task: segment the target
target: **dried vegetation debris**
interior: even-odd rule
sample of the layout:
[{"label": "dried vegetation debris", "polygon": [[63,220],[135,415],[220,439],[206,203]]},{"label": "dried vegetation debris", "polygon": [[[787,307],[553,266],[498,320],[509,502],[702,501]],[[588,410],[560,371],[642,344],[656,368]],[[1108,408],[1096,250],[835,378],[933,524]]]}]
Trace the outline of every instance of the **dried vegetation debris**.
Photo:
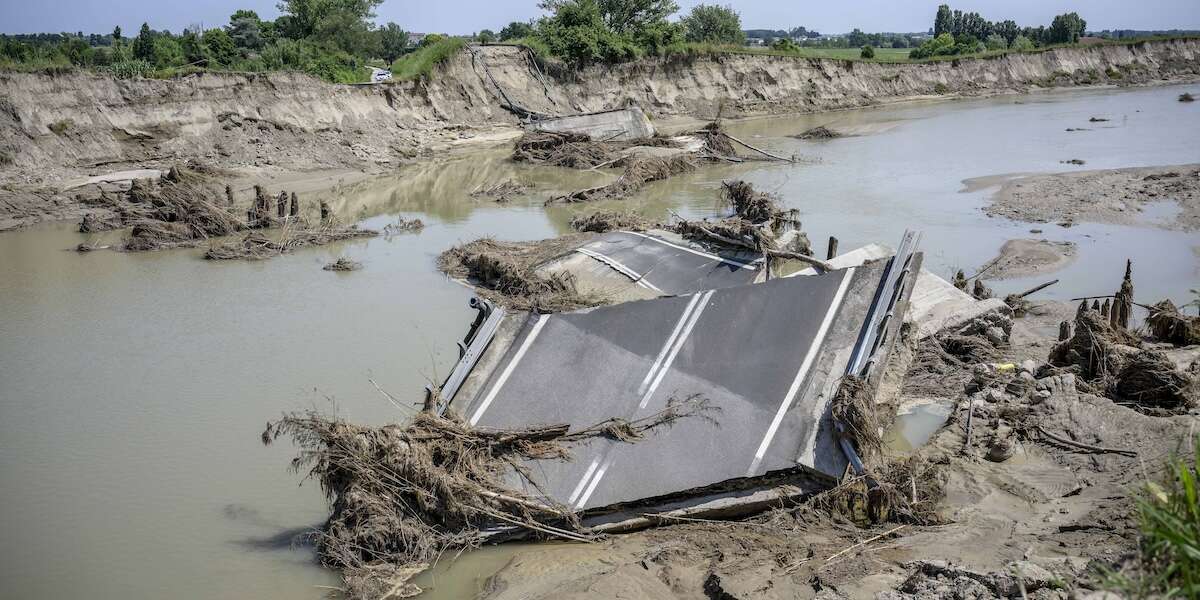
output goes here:
[{"label": "dried vegetation debris", "polygon": [[206,251],[204,258],[210,260],[265,260],[289,253],[299,248],[325,245],[335,242],[358,238],[379,236],[379,231],[342,226],[335,224],[327,224],[315,229],[293,229],[285,226],[273,238],[262,231],[253,231],[236,240],[212,246]]},{"label": "dried vegetation debris", "polygon": [[831,139],[843,137],[841,133],[824,126],[816,126],[792,137],[803,140],[822,139]]},{"label": "dried vegetation debris", "polygon": [[564,195],[552,198],[546,203],[562,202],[569,203],[586,202],[627,197],[651,182],[666,179],[674,175],[691,172],[696,169],[695,159],[685,153],[667,157],[657,157],[653,156],[622,158],[619,163],[625,167],[622,173],[614,182],[600,186],[578,190]]},{"label": "dried vegetation debris", "polygon": [[605,304],[605,299],[599,296],[582,294],[576,288],[574,278],[568,273],[537,273],[536,266],[571,251],[578,245],[578,237],[567,236],[562,238],[532,242],[506,242],[485,238],[454,247],[442,253],[438,259],[438,268],[450,276],[467,280],[481,289],[481,294],[501,305],[511,308],[539,312],[559,312]]},{"label": "dried vegetation debris", "polygon": [[509,201],[514,197],[524,194],[529,190],[529,186],[521,182],[514,179],[509,179],[497,184],[486,186],[481,186],[472,191],[469,195],[474,198],[483,197],[491,198],[496,202],[501,203],[505,203]]},{"label": "dried vegetation debris", "polygon": [[657,228],[665,228],[669,226],[632,212],[604,211],[598,211],[590,213],[574,215],[569,224],[572,229],[577,232],[602,233],[621,230],[639,232]]},{"label": "dried vegetation debris", "polygon": [[340,272],[346,272],[360,270],[363,264],[345,257],[339,257],[338,259],[325,265],[322,270]]},{"label": "dried vegetation debris", "polygon": [[534,537],[587,541],[596,536],[582,527],[574,511],[551,500],[542,493],[530,463],[541,460],[571,460],[573,444],[596,437],[634,443],[654,429],[668,427],[680,419],[699,418],[715,422],[716,408],[699,396],[680,401],[671,399],[663,411],[638,420],[611,419],[572,432],[565,423],[516,429],[494,429],[472,426],[452,413],[442,416],[422,411],[407,423],[365,428],[314,412],[288,414],[267,426],[261,437],[264,445],[288,436],[301,450],[290,466],[319,483],[331,507],[331,515],[314,537],[321,562],[343,573],[348,595],[353,598],[409,597],[421,591],[408,580],[444,553],[476,548],[484,538],[483,530],[507,526]]}]

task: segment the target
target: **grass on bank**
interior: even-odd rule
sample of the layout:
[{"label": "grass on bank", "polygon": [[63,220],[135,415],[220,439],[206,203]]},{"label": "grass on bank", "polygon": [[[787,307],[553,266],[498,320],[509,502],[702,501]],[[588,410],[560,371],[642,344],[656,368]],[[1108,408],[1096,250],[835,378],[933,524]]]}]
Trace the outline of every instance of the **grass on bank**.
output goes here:
[{"label": "grass on bank", "polygon": [[452,58],[466,47],[467,41],[462,38],[449,37],[420,48],[397,59],[391,66],[394,80],[405,81],[429,77],[436,66]]},{"label": "grass on bank", "polygon": [[1166,475],[1160,483],[1147,482],[1136,498],[1141,534],[1139,563],[1134,573],[1112,574],[1108,585],[1132,598],[1200,598],[1200,471],[1200,436],[1193,440],[1194,456],[1171,458]]}]

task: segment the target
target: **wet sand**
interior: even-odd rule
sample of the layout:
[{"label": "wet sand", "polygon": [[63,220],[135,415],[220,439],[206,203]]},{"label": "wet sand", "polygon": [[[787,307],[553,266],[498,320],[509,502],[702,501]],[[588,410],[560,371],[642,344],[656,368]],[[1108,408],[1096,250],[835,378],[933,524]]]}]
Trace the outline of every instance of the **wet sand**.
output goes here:
[{"label": "wet sand", "polygon": [[998,256],[990,260],[979,269],[980,276],[986,280],[998,280],[1023,277],[1054,272],[1064,268],[1075,260],[1078,246],[1072,242],[1056,242],[1043,239],[1013,239],[1004,243],[1000,249]]},{"label": "wet sand", "polygon": [[[1000,187],[985,210],[988,215],[1029,222],[1056,222],[1065,226],[1078,222],[1147,225],[1167,229],[1194,231],[1200,229],[1200,163],[1182,165],[1100,170],[1024,176],[995,176],[964,181],[966,191],[973,191],[999,183]],[[1171,216],[1170,203],[1178,206],[1178,213]],[[1166,214],[1157,215],[1163,208],[1167,203]]]}]

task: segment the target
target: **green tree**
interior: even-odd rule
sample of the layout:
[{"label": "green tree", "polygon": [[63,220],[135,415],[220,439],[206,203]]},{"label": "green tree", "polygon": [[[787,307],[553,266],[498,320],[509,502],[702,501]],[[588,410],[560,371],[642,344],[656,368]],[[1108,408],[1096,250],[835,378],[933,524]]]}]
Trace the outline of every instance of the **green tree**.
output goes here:
[{"label": "green tree", "polygon": [[402,29],[399,25],[393,22],[389,22],[380,29],[380,51],[383,58],[390,64],[403,54],[408,44],[408,33]]},{"label": "green tree", "polygon": [[90,45],[82,39],[77,37],[73,37],[65,41],[60,45],[59,49],[71,64],[82,66],[88,66],[94,63],[94,52]]},{"label": "green tree", "polygon": [[524,38],[533,35],[534,31],[533,26],[528,23],[522,22],[512,22],[499,31],[499,37],[501,41]]},{"label": "green tree", "polygon": [[154,35],[153,31],[149,28],[148,23],[143,23],[138,35],[133,42],[133,54],[134,58],[148,61],[152,60],[153,54],[153,43]]},{"label": "green tree", "polygon": [[353,30],[350,35],[370,30],[370,20],[374,18],[374,10],[383,0],[281,0],[277,7],[287,18],[287,36],[297,39],[313,36],[319,39],[321,35],[332,35],[341,37],[344,32],[335,32],[335,28],[350,25]]},{"label": "green tree", "polygon": [[122,38],[122,32],[120,26],[115,26],[113,31],[111,35],[114,41],[115,42],[119,42]]},{"label": "green tree", "polygon": [[1072,12],[1059,15],[1054,18],[1047,33],[1048,38],[1046,43],[1077,43],[1079,39],[1086,31],[1086,22],[1076,12]]},{"label": "green tree", "polygon": [[492,30],[488,29],[482,29],[476,36],[476,41],[483,43],[490,43],[496,41],[496,34]]},{"label": "green tree", "polygon": [[226,30],[237,47],[255,50],[261,49],[265,45],[262,27],[262,21],[254,11],[242,9],[235,12],[230,18],[230,23]]},{"label": "green tree", "polygon": [[875,52],[874,48],[870,45],[864,45],[861,49],[860,54],[860,58],[867,59],[871,59],[875,58]]},{"label": "green tree", "polygon": [[180,44],[185,64],[201,64],[207,61],[207,55],[199,35],[195,30],[184,30],[184,32],[180,39]]},{"label": "green tree", "polygon": [[1023,35],[1018,35],[1010,45],[1010,49],[1016,51],[1027,51],[1032,50],[1036,47],[1033,41]]},{"label": "green tree", "polygon": [[239,56],[237,48],[232,39],[224,30],[219,29],[210,29],[204,32],[202,41],[207,54],[211,61],[223,66],[230,66]]},{"label": "green tree", "polygon": [[951,22],[952,16],[951,11],[948,5],[943,4],[938,6],[934,24],[934,37],[939,36],[944,33],[950,33],[952,25]]},{"label": "green tree", "polygon": [[693,42],[704,42],[720,44],[743,45],[746,37],[742,28],[739,14],[729,6],[699,4],[682,20],[682,24],[685,29],[687,40]]},{"label": "green tree", "polygon": [[1002,50],[1007,48],[1008,44],[1004,37],[998,34],[993,34],[988,36],[984,43],[988,50]]},{"label": "green tree", "polygon": [[184,55],[180,43],[174,37],[163,35],[155,38],[153,42],[153,49],[151,62],[155,67],[160,68],[178,66],[184,64]]},{"label": "green tree", "polygon": [[605,22],[614,32],[630,35],[635,35],[648,27],[659,25],[680,9],[673,0],[599,0],[599,6]]},{"label": "green tree", "polygon": [[[607,25],[598,0],[554,0],[552,15],[541,20],[536,33],[553,55],[561,57],[570,65],[577,68],[600,62],[615,62],[632,58],[636,55],[636,48],[629,37],[620,35]],[[546,3],[544,7],[552,6]]]},{"label": "green tree", "polygon": [[1020,35],[1020,29],[1014,21],[1010,20],[1006,20],[995,24],[994,28],[995,34],[999,35],[1005,39],[1007,45],[1011,45],[1017,36]]}]

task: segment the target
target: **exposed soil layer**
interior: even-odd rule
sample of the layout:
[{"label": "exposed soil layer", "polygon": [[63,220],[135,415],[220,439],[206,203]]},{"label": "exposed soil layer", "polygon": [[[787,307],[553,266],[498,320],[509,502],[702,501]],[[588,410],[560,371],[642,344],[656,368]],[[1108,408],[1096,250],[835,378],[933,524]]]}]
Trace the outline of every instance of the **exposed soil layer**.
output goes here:
[{"label": "exposed soil layer", "polygon": [[936,96],[977,96],[1059,86],[1144,84],[1167,81],[1191,81],[1200,76],[1200,41],[1172,40],[1126,45],[1104,45],[919,64],[896,64],[756,55],[720,55],[659,58],[572,73],[549,65],[535,66],[527,50],[495,45],[453,57],[426,80],[372,86],[330,85],[296,73],[243,74],[201,73],[170,80],[116,79],[82,71],[64,74],[0,73],[0,152],[12,160],[0,168],[0,229],[65,215],[78,216],[74,194],[63,190],[70,179],[134,166],[161,166],[183,159],[198,159],[220,167],[288,172],[337,169],[383,173],[412,158],[516,138],[518,121],[480,66],[483,62],[510,101],[542,114],[567,114],[614,109],[635,101],[654,118],[681,116],[709,118],[824,111]]},{"label": "exposed soil layer", "polygon": [[979,269],[980,277],[984,279],[1008,279],[1054,272],[1065,267],[1075,260],[1077,248],[1074,242],[1056,242],[1043,239],[1014,239],[1006,242],[1002,245],[998,256],[990,260]]},{"label": "exposed soil layer", "polygon": [[[990,205],[985,208],[987,214],[1028,222],[1054,222],[1066,225],[1079,221],[1122,224],[1145,224],[1162,228],[1195,231],[1200,229],[1200,163],[1184,165],[1087,171],[1025,176],[1006,181],[994,195]],[[1149,219],[1140,214],[1149,204],[1174,201],[1179,207],[1179,213],[1169,220]],[[972,189],[972,182],[967,181],[967,188]]]}]

